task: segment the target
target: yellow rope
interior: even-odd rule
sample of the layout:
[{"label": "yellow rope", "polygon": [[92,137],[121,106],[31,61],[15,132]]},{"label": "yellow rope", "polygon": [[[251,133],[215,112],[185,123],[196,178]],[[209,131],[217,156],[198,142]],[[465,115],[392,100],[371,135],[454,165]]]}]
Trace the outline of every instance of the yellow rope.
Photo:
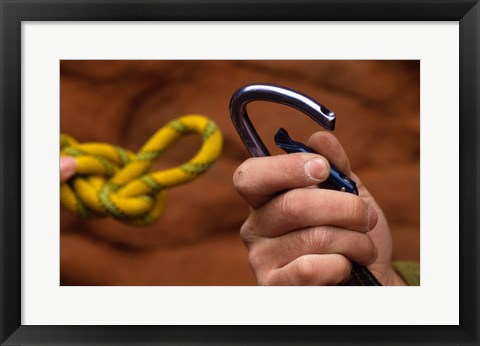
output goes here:
[{"label": "yellow rope", "polygon": [[[60,141],[60,155],[75,156],[77,163],[77,173],[60,187],[60,201],[65,208],[79,216],[88,218],[110,215],[123,222],[136,226],[152,224],[161,216],[165,206],[165,189],[193,180],[207,170],[217,160],[222,148],[222,135],[216,124],[211,120],[201,115],[186,115],[170,122],[155,133],[136,155],[119,147],[103,143],[79,143],[69,135],[61,134]],[[156,172],[148,172],[155,160],[181,136],[192,132],[200,134],[203,138],[202,147],[190,161],[180,166]]]}]

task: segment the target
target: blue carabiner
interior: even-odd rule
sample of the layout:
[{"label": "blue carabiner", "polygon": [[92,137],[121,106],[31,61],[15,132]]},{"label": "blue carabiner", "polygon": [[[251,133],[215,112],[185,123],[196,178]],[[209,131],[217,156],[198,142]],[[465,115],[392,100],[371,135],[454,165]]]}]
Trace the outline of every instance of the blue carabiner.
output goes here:
[{"label": "blue carabiner", "polygon": [[[253,101],[269,101],[289,106],[302,112],[327,130],[334,130],[336,117],[334,113],[326,107],[307,96],[289,88],[266,84],[251,84],[238,89],[233,95],[230,101],[230,113],[232,121],[240,137],[251,155],[255,157],[270,156],[269,152],[254,127],[248,115],[246,105]],[[331,164],[330,175],[322,187],[352,193],[358,195],[358,190],[354,181]],[[381,284],[367,268],[353,262],[351,278],[343,285],[362,286],[381,286]],[[303,143],[292,140],[284,129],[280,128],[275,137],[275,141],[278,146],[288,153],[301,152],[316,153]]]}]

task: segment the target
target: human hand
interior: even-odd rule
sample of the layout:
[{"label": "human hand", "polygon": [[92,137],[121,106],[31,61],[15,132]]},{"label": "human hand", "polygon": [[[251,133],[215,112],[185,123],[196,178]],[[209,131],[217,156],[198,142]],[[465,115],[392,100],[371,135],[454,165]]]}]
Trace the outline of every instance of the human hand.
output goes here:
[{"label": "human hand", "polygon": [[60,183],[62,183],[68,180],[75,173],[76,169],[76,162],[74,158],[67,156],[64,156],[60,157]]},{"label": "human hand", "polygon": [[[349,161],[342,146],[332,134],[322,131],[311,136],[307,145],[320,155],[301,153],[249,159],[239,166],[234,175],[235,188],[250,206],[250,214],[240,230],[241,236],[249,251],[249,261],[259,285],[335,285],[349,278],[351,270],[351,261],[367,266],[383,285],[406,285],[402,278],[396,273],[391,264],[392,250],[392,243],[390,231],[386,218],[377,203],[356,175],[351,171]],[[321,189],[316,186],[326,180],[330,170],[328,159],[344,173],[356,181],[359,192],[359,196],[343,192]]]}]

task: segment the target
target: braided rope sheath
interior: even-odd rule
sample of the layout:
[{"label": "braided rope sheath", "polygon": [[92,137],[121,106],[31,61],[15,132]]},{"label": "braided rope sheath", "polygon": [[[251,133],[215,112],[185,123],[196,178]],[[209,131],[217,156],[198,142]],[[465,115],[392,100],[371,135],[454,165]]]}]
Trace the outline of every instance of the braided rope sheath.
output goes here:
[{"label": "braided rope sheath", "polygon": [[[161,215],[165,206],[165,189],[191,181],[208,170],[220,155],[222,147],[222,136],[220,130],[212,120],[200,115],[186,115],[170,122],[156,132],[140,150],[137,154],[118,147],[104,143],[79,143],[73,138],[62,133],[60,137],[60,154],[75,157],[77,162],[77,173],[60,187],[60,202],[66,209],[79,216],[87,218],[110,216],[128,224],[137,226],[153,224]],[[197,133],[203,137],[203,144],[195,156],[186,163],[176,167],[156,172],[149,172],[154,161],[180,137],[190,133]]]},{"label": "braided rope sheath", "polygon": [[370,271],[367,267],[358,264],[352,261],[352,269],[350,278],[340,284],[342,286],[383,286]]}]

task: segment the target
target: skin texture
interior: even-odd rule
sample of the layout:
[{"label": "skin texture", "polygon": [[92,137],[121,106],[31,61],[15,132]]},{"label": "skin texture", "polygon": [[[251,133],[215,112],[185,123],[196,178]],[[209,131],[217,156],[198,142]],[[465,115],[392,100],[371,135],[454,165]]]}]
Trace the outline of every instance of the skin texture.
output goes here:
[{"label": "skin texture", "polygon": [[74,158],[70,157],[60,157],[60,182],[62,183],[69,179],[75,172],[76,170],[76,162]]},{"label": "skin texture", "polygon": [[[349,278],[351,268],[351,261],[367,266],[383,285],[406,285],[391,266],[392,252],[392,238],[386,218],[378,205],[357,176],[351,171],[348,158],[342,146],[332,134],[322,131],[312,135],[307,144],[320,155],[300,153],[248,159],[240,165],[234,174],[234,186],[250,207],[250,214],[241,229],[241,237],[249,251],[249,262],[255,274],[259,285],[335,285]],[[317,188],[319,184],[327,179],[329,172],[329,161],[356,181],[359,191],[359,196],[342,192]]]}]

